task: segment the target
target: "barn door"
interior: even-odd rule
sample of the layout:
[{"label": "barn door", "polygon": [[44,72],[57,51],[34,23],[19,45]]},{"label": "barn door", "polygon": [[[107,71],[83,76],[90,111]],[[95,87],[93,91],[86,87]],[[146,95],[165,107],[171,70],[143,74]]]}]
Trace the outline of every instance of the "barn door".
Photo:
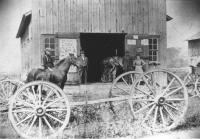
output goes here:
[{"label": "barn door", "polygon": [[[73,53],[76,57],[79,55],[80,51],[80,34],[78,33],[61,34],[60,34],[59,33],[55,36],[57,37],[58,45],[59,59],[62,59],[69,55],[69,53]],[[69,70],[68,76],[68,80],[67,80],[70,84],[78,82],[78,72],[76,67],[72,65]]]}]

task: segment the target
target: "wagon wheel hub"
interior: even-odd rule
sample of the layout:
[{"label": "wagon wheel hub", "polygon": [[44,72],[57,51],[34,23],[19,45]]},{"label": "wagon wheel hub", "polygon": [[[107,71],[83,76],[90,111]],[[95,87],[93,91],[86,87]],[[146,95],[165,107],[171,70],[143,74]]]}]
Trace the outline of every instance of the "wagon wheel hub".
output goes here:
[{"label": "wagon wheel hub", "polygon": [[158,100],[158,104],[161,105],[163,105],[164,104],[166,99],[164,97],[160,97]]},{"label": "wagon wheel hub", "polygon": [[36,110],[36,115],[39,116],[43,116],[44,115],[46,111],[45,108],[41,107],[38,107]]}]

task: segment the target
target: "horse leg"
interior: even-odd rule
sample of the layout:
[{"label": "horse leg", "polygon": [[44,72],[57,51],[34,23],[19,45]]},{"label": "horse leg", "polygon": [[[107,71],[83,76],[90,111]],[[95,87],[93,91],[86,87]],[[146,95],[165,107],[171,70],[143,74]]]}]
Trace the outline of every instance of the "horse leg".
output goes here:
[{"label": "horse leg", "polygon": [[65,83],[67,80],[67,75],[66,75],[60,85],[60,86],[63,91],[65,84]]}]

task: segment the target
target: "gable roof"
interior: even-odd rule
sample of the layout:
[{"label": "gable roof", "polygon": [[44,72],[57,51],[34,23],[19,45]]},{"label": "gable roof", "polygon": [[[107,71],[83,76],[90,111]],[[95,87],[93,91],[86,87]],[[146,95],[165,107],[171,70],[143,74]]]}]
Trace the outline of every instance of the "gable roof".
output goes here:
[{"label": "gable roof", "polygon": [[26,28],[27,28],[31,21],[32,12],[30,11],[24,14],[23,15],[19,28],[17,33],[16,38],[22,37],[22,36],[25,32]]},{"label": "gable roof", "polygon": [[198,33],[194,35],[187,39],[187,41],[196,40],[200,39],[200,32],[198,32]]}]

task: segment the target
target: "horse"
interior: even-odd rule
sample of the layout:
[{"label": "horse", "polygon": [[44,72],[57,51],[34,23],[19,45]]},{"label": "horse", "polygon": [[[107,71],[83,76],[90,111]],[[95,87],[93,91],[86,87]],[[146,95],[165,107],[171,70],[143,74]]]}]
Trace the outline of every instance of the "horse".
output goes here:
[{"label": "horse", "polygon": [[116,77],[118,70],[123,67],[123,62],[122,64],[123,59],[121,57],[115,56],[113,57],[107,57],[104,59],[103,59],[102,63],[103,67],[103,71],[101,79],[102,82],[113,81]]},{"label": "horse", "polygon": [[45,69],[37,68],[33,69],[28,73],[27,78],[25,82],[26,83],[33,81],[39,80],[48,81],[53,83],[57,85],[62,89],[64,88],[65,83],[67,79],[67,74],[71,65],[73,65],[79,68],[83,66],[81,62],[74,56],[67,56],[67,57],[59,61],[51,70],[49,69]]}]

